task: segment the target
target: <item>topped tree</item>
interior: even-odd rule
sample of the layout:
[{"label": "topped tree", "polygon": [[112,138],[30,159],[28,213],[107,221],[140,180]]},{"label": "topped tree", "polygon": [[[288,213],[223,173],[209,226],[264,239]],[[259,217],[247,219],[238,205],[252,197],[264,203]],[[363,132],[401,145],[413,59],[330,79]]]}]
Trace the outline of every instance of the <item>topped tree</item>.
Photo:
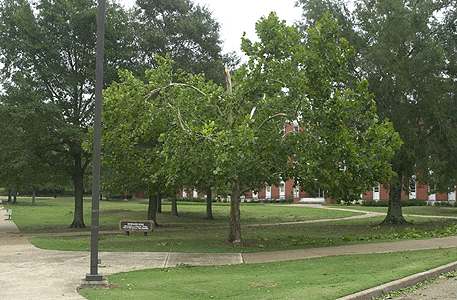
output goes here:
[{"label": "topped tree", "polygon": [[[226,87],[206,81],[202,75],[192,75],[179,71],[174,73],[171,59],[158,58],[159,68],[147,72],[148,82],[136,82],[132,76],[127,76],[122,84],[113,86],[106,92],[107,102],[113,101],[113,109],[124,107],[125,101],[136,101],[150,118],[141,121],[144,134],[150,131],[159,113],[167,120],[168,129],[160,136],[161,148],[156,151],[161,154],[168,184],[173,185],[179,177],[194,176],[193,183],[206,176],[213,179],[213,185],[221,190],[229,186],[231,199],[230,226],[227,243],[242,244],[240,214],[240,196],[249,190],[259,190],[266,184],[276,184],[291,177],[311,190],[318,178],[319,186],[328,190],[331,196],[339,199],[352,200],[369,186],[392,175],[388,161],[400,142],[389,121],[379,121],[372,97],[367,91],[367,83],[363,81],[359,83],[356,90],[349,89],[342,81],[347,57],[354,53],[345,40],[339,39],[337,23],[326,16],[316,28],[309,31],[309,37],[304,41],[296,28],[288,26],[272,12],[267,18],[262,18],[256,25],[259,42],[253,43],[244,38],[242,48],[249,57],[248,63],[232,74],[226,69]],[[284,127],[295,119],[303,130],[295,134],[285,134]],[[130,144],[133,148],[139,141],[132,137]],[[193,167],[198,171],[185,172]]]}]

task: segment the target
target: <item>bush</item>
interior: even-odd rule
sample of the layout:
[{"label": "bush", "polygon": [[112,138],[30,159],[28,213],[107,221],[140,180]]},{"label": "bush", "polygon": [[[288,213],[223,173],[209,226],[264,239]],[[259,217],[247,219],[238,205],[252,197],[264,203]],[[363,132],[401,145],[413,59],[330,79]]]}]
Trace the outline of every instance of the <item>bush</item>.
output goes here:
[{"label": "bush", "polygon": [[378,200],[378,201],[370,199],[366,199],[368,200],[363,200],[362,205],[363,206],[383,207],[388,207],[388,200]]},{"label": "bush", "polygon": [[[287,204],[291,204],[295,203],[293,198],[281,199],[273,199],[269,198],[271,199],[241,199],[242,204],[243,203],[259,203],[263,201],[265,203],[272,203]],[[184,197],[178,197],[177,200],[181,202],[206,202],[206,197],[204,198]],[[224,198],[220,200],[220,202],[225,203],[229,202]],[[212,199],[214,203],[215,202],[218,201],[216,197]]]},{"label": "bush", "polygon": [[402,200],[402,207],[411,206],[425,206],[427,205],[427,201],[419,199],[406,199]]},{"label": "bush", "polygon": [[179,197],[178,196],[177,201],[182,202],[206,202],[206,198],[202,198],[196,197],[198,198],[192,197]]},{"label": "bush", "polygon": [[[427,201],[419,199],[402,199],[401,202],[402,207],[413,206],[425,206],[427,205]],[[362,201],[362,206],[366,206],[383,207],[388,207],[388,200],[380,200],[376,201],[376,200],[367,199]]]},{"label": "bush", "polygon": [[286,198],[284,202],[287,204],[293,204],[294,203],[294,199],[292,198],[287,198],[287,200]]},{"label": "bush", "polygon": [[452,207],[454,206],[453,202],[447,201],[435,201],[434,205],[440,207]]},{"label": "bush", "polygon": [[248,198],[250,199],[244,199],[244,202],[242,199],[242,202],[250,204],[268,203],[287,204],[292,204],[294,203],[294,199],[292,198],[282,199],[272,198],[262,199],[254,198],[256,199],[252,199]]}]

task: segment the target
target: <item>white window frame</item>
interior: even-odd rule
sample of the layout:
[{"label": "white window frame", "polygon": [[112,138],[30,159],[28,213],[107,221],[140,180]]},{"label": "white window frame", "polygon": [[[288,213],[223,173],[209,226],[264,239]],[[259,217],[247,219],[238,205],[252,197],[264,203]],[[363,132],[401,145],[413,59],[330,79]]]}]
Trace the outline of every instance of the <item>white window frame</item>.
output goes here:
[{"label": "white window frame", "polygon": [[380,200],[380,184],[376,185],[378,186],[373,187],[373,200],[377,201]]},{"label": "white window frame", "polygon": [[285,182],[283,181],[281,181],[279,187],[279,198],[281,199],[285,199]]},{"label": "white window frame", "polygon": [[456,186],[454,186],[454,191],[449,193],[448,194],[448,201],[456,201]]},{"label": "white window frame", "polygon": [[416,177],[414,176],[413,175],[410,182],[409,191],[409,199],[416,199],[417,197],[417,186]]},{"label": "white window frame", "polygon": [[[436,201],[436,194],[429,194],[428,196],[428,200],[431,201]],[[428,191],[430,192],[431,190],[430,185],[428,185]]]},{"label": "white window frame", "polygon": [[266,185],[266,197],[267,199],[271,199],[271,185]]}]

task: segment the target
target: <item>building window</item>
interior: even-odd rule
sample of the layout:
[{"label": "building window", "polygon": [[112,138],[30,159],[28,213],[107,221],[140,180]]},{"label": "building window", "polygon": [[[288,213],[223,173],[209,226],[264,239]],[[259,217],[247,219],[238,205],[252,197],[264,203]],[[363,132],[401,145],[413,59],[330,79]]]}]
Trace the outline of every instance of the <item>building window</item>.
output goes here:
[{"label": "building window", "polygon": [[270,185],[266,185],[266,191],[265,196],[267,199],[271,199],[271,187]]},{"label": "building window", "polygon": [[416,181],[414,177],[413,177],[410,182],[410,193],[416,193]]},{"label": "building window", "polygon": [[298,198],[299,196],[300,198],[300,188],[301,187],[298,186],[294,187],[294,197]]},{"label": "building window", "polygon": [[315,196],[317,198],[325,198],[325,194],[324,190],[323,190],[320,188],[314,188]]},{"label": "building window", "polygon": [[283,180],[280,184],[279,189],[279,195],[280,199],[285,199],[285,184]]},{"label": "building window", "polygon": [[295,132],[299,132],[299,126],[298,121],[294,121],[293,124],[293,131]]}]

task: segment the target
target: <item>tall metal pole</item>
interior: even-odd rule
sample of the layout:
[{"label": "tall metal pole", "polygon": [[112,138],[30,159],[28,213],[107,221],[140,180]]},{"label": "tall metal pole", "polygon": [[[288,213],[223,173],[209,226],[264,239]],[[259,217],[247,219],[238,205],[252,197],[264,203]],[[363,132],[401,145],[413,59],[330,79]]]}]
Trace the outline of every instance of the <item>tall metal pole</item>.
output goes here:
[{"label": "tall metal pole", "polygon": [[98,273],[98,245],[99,223],[99,206],[100,184],[101,129],[101,125],[103,78],[104,43],[105,21],[105,0],[98,0],[98,12],[97,35],[96,60],[96,72],[95,95],[94,135],[93,158],[93,169],[92,192],[92,211],[91,236],[90,274],[86,274],[86,281],[102,281],[102,275]]}]

